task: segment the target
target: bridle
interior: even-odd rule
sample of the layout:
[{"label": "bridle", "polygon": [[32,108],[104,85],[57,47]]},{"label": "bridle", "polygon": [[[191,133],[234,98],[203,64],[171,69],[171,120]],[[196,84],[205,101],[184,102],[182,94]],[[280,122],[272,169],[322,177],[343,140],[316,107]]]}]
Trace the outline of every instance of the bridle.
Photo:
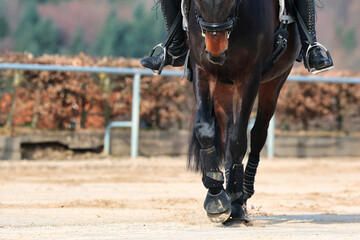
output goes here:
[{"label": "bridle", "polygon": [[195,9],[198,25],[199,25],[201,29],[202,35],[204,38],[206,32],[210,32],[214,33],[215,36],[217,32],[226,31],[227,31],[227,37],[229,38],[232,31],[235,25],[239,18],[239,9],[242,2],[242,0],[236,0],[236,4],[235,8],[232,13],[225,22],[211,23],[205,21],[196,6]]}]

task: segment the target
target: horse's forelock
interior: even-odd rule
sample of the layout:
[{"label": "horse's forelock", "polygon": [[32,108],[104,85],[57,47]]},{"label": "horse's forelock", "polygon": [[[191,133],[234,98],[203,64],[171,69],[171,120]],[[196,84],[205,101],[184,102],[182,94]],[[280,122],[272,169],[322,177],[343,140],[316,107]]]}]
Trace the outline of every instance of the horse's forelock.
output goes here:
[{"label": "horse's forelock", "polygon": [[226,20],[232,12],[231,11],[235,6],[237,0],[194,0],[197,5],[199,12],[200,10],[200,15],[206,20],[210,22],[220,22]]}]

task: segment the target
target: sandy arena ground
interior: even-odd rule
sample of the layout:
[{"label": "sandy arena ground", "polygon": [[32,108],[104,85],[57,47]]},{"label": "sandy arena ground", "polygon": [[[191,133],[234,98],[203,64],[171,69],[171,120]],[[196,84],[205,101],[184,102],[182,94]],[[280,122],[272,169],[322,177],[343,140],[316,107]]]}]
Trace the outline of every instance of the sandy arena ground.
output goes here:
[{"label": "sandy arena ground", "polygon": [[288,240],[299,239],[338,239],[360,239],[360,159],[279,159],[275,160],[263,159],[259,168],[256,184],[256,194],[249,202],[250,224],[235,223],[227,225],[211,223],[207,218],[202,206],[206,191],[202,185],[200,175],[186,170],[186,157],[173,158],[167,157],[155,158],[122,159],[75,161],[0,161],[0,239],[160,239],[284,239]]}]

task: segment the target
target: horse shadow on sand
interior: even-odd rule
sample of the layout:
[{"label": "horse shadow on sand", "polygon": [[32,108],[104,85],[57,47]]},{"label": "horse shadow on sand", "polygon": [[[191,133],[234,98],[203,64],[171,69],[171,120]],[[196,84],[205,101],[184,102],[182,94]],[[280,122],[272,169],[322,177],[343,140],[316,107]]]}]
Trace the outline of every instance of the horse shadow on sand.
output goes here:
[{"label": "horse shadow on sand", "polygon": [[237,221],[230,221],[223,224],[223,226],[228,227],[237,226],[240,224],[244,224],[249,227],[253,226],[254,227],[263,227],[280,224],[318,224],[322,225],[329,224],[341,224],[360,223],[360,212],[355,214],[311,214],[289,215],[265,216],[266,215],[252,216],[250,214],[249,219],[250,219],[249,223],[245,223]]}]

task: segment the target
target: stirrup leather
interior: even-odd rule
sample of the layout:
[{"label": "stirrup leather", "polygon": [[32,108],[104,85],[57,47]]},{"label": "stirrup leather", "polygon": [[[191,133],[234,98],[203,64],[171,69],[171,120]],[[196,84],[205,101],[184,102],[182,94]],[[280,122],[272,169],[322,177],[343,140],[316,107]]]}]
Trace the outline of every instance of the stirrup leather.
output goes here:
[{"label": "stirrup leather", "polygon": [[[306,54],[304,58],[305,64],[305,65],[310,73],[315,74],[327,71],[334,68],[333,63],[333,61],[329,51],[321,44],[317,42],[313,43],[315,44],[309,45],[309,46],[306,52]],[[309,53],[312,48],[316,48],[314,47],[319,47],[322,51],[326,53],[328,59],[331,61],[332,65],[328,67],[323,69],[317,70],[314,68],[310,68],[309,61]]]}]

